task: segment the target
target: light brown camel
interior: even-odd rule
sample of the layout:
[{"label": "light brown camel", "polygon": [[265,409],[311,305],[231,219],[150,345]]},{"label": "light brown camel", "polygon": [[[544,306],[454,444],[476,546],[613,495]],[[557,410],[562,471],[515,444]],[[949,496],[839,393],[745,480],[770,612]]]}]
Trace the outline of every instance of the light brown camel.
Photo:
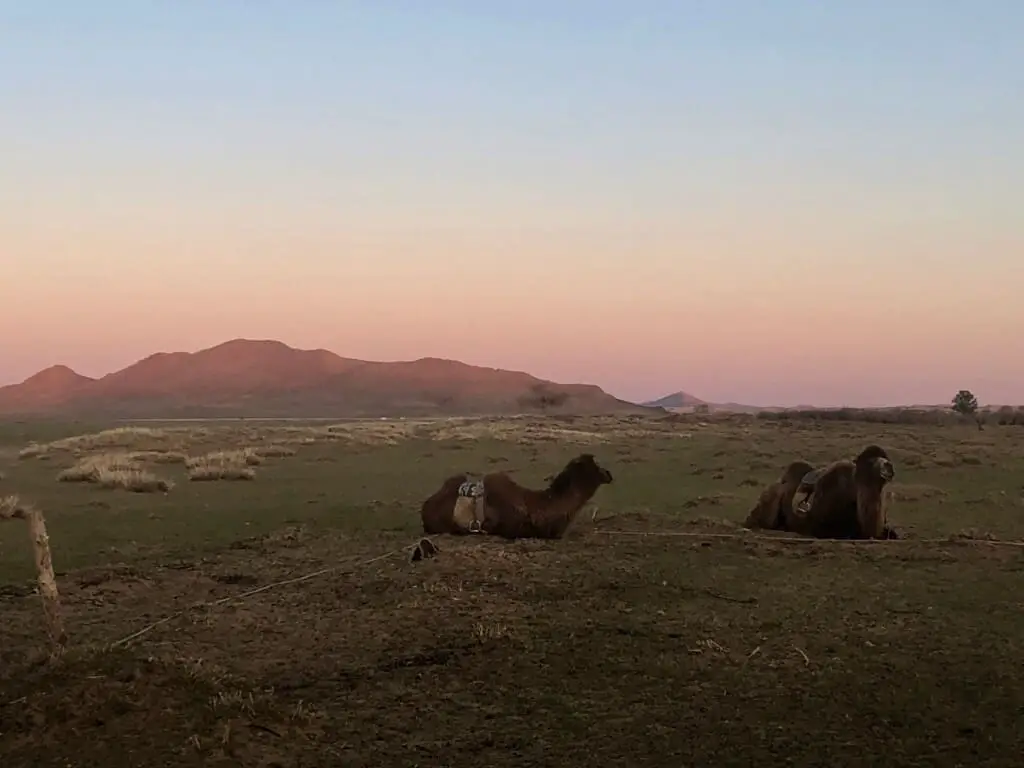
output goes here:
[{"label": "light brown camel", "polygon": [[884,449],[876,445],[869,445],[854,459],[835,462],[819,473],[810,473],[804,479],[804,484],[814,484],[811,496],[796,508],[791,530],[820,538],[871,539],[887,539],[898,538],[897,533],[887,525],[885,487],[895,476],[894,466]]},{"label": "light brown camel", "polygon": [[814,471],[813,466],[805,461],[793,461],[785,470],[779,480],[773,483],[763,490],[756,505],[748,514],[744,526],[748,528],[755,528],[773,530],[788,530],[793,518],[793,503],[795,495],[799,492],[803,492],[809,496],[813,486],[804,484],[803,479]]},{"label": "light brown camel", "polygon": [[457,534],[480,533],[497,535],[508,539],[525,538],[558,539],[562,537],[579,511],[594,495],[601,485],[613,482],[612,474],[598,464],[592,454],[584,453],[571,460],[543,491],[521,487],[505,472],[489,473],[475,480],[465,473],[447,478],[439,489],[424,502],[420,509],[425,534]]}]

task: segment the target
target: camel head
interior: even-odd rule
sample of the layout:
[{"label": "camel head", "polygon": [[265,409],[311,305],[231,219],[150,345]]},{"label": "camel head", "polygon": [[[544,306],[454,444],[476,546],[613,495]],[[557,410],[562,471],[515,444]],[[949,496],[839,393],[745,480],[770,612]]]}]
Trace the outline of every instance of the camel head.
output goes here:
[{"label": "camel head", "polygon": [[569,465],[574,465],[576,471],[581,478],[585,478],[600,485],[603,484],[609,484],[613,482],[613,477],[610,471],[600,466],[592,454],[582,454],[571,461]]},{"label": "camel head", "polygon": [[[798,492],[810,493],[814,488],[818,480],[824,472],[824,468],[815,468],[805,462],[795,462],[783,477],[781,482],[786,482],[792,477],[798,477],[800,478],[797,488]],[[796,474],[804,469],[803,474]]]},{"label": "camel head", "polygon": [[565,467],[552,481],[551,490],[558,492],[573,486],[591,486],[596,487],[613,482],[613,477],[610,471],[600,466],[592,454],[586,453],[578,456],[569,461]]},{"label": "camel head", "polygon": [[870,445],[861,452],[854,461],[856,474],[859,478],[876,482],[880,485],[884,485],[892,480],[895,475],[894,465],[883,448],[876,445]]}]

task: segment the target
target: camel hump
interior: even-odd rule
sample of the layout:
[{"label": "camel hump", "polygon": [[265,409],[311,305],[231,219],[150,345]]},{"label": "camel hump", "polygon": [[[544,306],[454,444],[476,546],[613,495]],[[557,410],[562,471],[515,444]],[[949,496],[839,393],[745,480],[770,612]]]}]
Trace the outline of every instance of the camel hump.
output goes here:
[{"label": "camel hump", "polygon": [[484,496],[484,483],[482,479],[478,478],[469,478],[459,485],[458,492],[458,496],[475,499]]}]

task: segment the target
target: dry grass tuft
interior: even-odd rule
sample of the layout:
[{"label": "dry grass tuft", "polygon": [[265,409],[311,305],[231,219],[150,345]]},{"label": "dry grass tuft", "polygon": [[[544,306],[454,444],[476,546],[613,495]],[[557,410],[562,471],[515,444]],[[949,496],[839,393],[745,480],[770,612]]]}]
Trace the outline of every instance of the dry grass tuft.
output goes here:
[{"label": "dry grass tuft", "polygon": [[[691,438],[694,430],[681,431],[675,424],[608,417],[595,417],[587,420],[514,416],[501,418],[460,417],[448,418],[370,419],[315,426],[279,425],[239,426],[127,426],[26,446],[18,454],[21,459],[45,459],[64,454],[80,457],[117,450],[133,454],[142,462],[154,464],[188,464],[188,454],[198,454],[216,447],[221,450],[245,450],[250,457],[246,465],[257,466],[258,459],[293,456],[299,446],[319,443],[342,442],[369,446],[392,445],[417,439],[460,442],[467,445],[481,439],[492,439],[524,445],[566,444],[584,446],[611,444],[654,437]],[[191,459],[194,465],[201,457]]]},{"label": "dry grass tuft", "polygon": [[186,463],[189,481],[242,480],[255,480],[255,471],[252,467],[260,464],[262,459],[253,448],[249,448],[243,449],[211,452],[201,456],[187,458]]},{"label": "dry grass tuft", "polygon": [[168,493],[173,487],[173,483],[141,468],[117,469],[112,470],[103,468],[97,474],[97,478],[94,482],[100,487],[106,489],[121,489],[137,493]]},{"label": "dry grass tuft", "polygon": [[505,639],[512,636],[512,632],[508,625],[495,622],[476,622],[472,628],[472,636],[478,643],[483,643]]},{"label": "dry grass tuft", "polygon": [[414,437],[418,429],[429,423],[415,420],[392,420],[384,421],[383,420],[334,424],[327,427],[320,434],[328,439],[336,440],[340,439],[359,444],[370,445],[394,445]]},{"label": "dry grass tuft", "polygon": [[11,519],[18,516],[22,507],[20,499],[17,495],[9,495],[0,498],[0,519]]},{"label": "dry grass tuft", "polygon": [[525,445],[543,443],[560,443],[586,446],[606,443],[611,438],[606,434],[587,430],[564,428],[542,423],[523,420],[510,419],[495,421],[482,421],[470,423],[461,423],[455,422],[441,427],[433,431],[431,438],[435,440],[448,440],[477,441],[481,439],[492,439]]},{"label": "dry grass tuft", "polygon": [[18,456],[19,459],[28,459],[38,457],[44,454],[46,450],[45,445],[33,442],[19,451]]},{"label": "dry grass tuft", "polygon": [[188,458],[185,453],[177,451],[153,450],[146,450],[142,451],[135,451],[129,454],[132,458],[138,461],[164,465],[175,464],[184,464]]},{"label": "dry grass tuft", "polygon": [[242,480],[255,480],[256,472],[251,467],[210,463],[194,465],[188,471],[189,481]]},{"label": "dry grass tuft", "polygon": [[272,445],[264,447],[255,448],[256,455],[262,458],[273,458],[288,457],[296,455],[297,449],[282,445]]},{"label": "dry grass tuft", "polygon": [[246,448],[214,451],[198,456],[186,457],[185,464],[188,469],[213,465],[224,466],[259,466],[264,459],[251,446]]},{"label": "dry grass tuft", "polygon": [[60,473],[57,477],[58,482],[76,482],[93,484],[106,489],[121,489],[139,493],[169,492],[173,486],[171,482],[143,469],[135,454],[123,453],[108,453],[85,457]]},{"label": "dry grass tuft", "polygon": [[167,453],[173,450],[179,450],[189,442],[207,437],[212,433],[209,428],[181,427],[157,428],[146,427],[124,426],[65,438],[46,443],[31,443],[20,451],[18,455],[20,459],[47,458],[54,454],[63,452],[75,454],[92,453],[98,451],[108,452],[113,449],[128,451]]},{"label": "dry grass tuft", "polygon": [[61,482],[74,482],[97,483],[101,472],[129,471],[140,468],[138,462],[131,454],[123,453],[104,453],[83,458],[70,467],[59,473],[57,480]]},{"label": "dry grass tuft", "polygon": [[524,445],[539,445],[555,443],[588,446],[659,436],[673,438],[692,438],[693,431],[680,431],[670,422],[661,423],[611,417],[594,417],[582,423],[577,419],[510,416],[501,418],[461,417],[353,421],[315,428],[293,429],[273,438],[286,443],[296,442],[301,434],[303,441],[339,440],[368,445],[392,445],[412,439],[430,439],[440,441],[457,441],[470,443],[484,438]]}]

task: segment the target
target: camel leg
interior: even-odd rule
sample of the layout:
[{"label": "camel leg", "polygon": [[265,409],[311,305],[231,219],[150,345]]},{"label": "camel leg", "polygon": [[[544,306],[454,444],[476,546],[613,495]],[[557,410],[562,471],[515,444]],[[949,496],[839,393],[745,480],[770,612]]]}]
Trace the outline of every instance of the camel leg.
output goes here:
[{"label": "camel leg", "polygon": [[475,499],[461,495],[457,497],[452,515],[452,520],[456,530],[460,533],[464,534],[472,531],[472,527],[475,520]]},{"label": "camel leg", "polygon": [[482,528],[485,516],[485,503],[483,495],[474,498],[474,506],[473,510],[474,514],[473,519],[469,527],[470,533],[482,534],[486,532]]},{"label": "camel leg", "polygon": [[463,533],[478,534],[483,532],[482,527],[484,516],[485,495],[482,481],[467,480],[459,488],[453,511],[453,522]]}]

